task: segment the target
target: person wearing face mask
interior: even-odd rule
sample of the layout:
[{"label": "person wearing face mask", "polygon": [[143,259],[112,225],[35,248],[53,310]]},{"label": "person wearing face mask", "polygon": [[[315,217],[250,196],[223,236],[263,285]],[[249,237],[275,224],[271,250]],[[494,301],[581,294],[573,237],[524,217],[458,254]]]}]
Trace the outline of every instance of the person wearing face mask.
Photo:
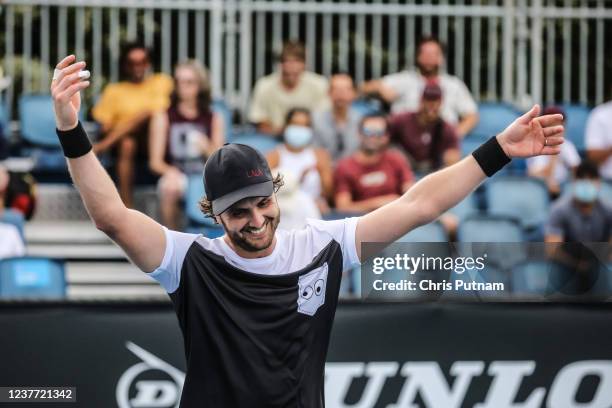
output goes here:
[{"label": "person wearing face mask", "polygon": [[389,142],[389,136],[387,132],[387,122],[385,116],[381,113],[373,113],[363,117],[360,124],[360,149],[352,155],[339,161],[334,174],[335,194],[335,202],[337,210],[345,212],[366,213],[376,209],[396,199],[411,187],[414,181],[414,177],[409,164],[401,153],[388,148]]},{"label": "person wearing face mask", "polygon": [[420,173],[428,173],[458,162],[461,156],[456,130],[440,117],[440,108],[442,101],[442,91],[439,85],[429,83],[424,89],[418,111],[414,112],[406,112],[393,115],[389,121],[389,131],[392,141],[400,145],[408,156],[414,169]]},{"label": "person wearing face mask", "polygon": [[545,242],[608,242],[611,236],[612,228],[612,209],[600,200],[598,196],[601,182],[598,169],[595,164],[589,161],[585,161],[577,166],[574,181],[571,188],[572,196],[563,196],[554,202],[546,228]]},{"label": "person wearing face mask", "polygon": [[444,61],[444,53],[442,44],[435,37],[425,37],[418,43],[416,57],[417,70],[405,70],[398,73],[388,75],[379,80],[368,81],[362,85],[361,90],[363,94],[379,94],[386,102],[391,103],[391,113],[413,112],[418,110],[423,90],[427,84],[434,83],[439,85],[442,90],[443,96],[441,108],[441,115],[444,120],[456,127],[457,135],[462,139],[478,122],[477,106],[465,83],[458,78],[441,71]]},{"label": "person wearing face mask", "polygon": [[277,169],[279,173],[289,172],[297,176],[300,189],[314,199],[321,213],[329,212],[329,203],[333,192],[333,175],[331,158],[326,149],[312,146],[313,136],[310,111],[302,108],[294,108],[289,111],[286,118],[286,125],[283,131],[284,144],[269,153],[267,158],[270,168]]}]

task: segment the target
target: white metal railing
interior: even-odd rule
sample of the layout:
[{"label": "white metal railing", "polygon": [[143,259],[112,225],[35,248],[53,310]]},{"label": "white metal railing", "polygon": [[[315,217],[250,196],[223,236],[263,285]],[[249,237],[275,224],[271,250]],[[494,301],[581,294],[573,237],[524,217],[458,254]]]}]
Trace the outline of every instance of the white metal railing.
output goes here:
[{"label": "white metal railing", "polygon": [[446,44],[448,49],[447,70],[463,79],[478,100],[509,101],[520,105],[532,102],[601,104],[612,85],[612,70],[603,69],[612,59],[612,0],[419,0],[352,1],[284,0],[3,0],[0,10],[0,26],[4,35],[0,48],[5,73],[17,79],[5,94],[10,107],[19,92],[47,92],[51,68],[61,56],[72,51],[89,62],[93,83],[89,99],[98,94],[106,82],[119,78],[119,48],[122,41],[139,38],[156,51],[156,69],[170,73],[175,62],[186,57],[195,57],[210,67],[214,92],[242,112],[246,108],[254,81],[274,68],[273,56],[286,38],[301,38],[307,45],[308,67],[327,76],[335,69],[350,71],[358,82],[413,66],[416,40],[423,34],[435,34]]}]

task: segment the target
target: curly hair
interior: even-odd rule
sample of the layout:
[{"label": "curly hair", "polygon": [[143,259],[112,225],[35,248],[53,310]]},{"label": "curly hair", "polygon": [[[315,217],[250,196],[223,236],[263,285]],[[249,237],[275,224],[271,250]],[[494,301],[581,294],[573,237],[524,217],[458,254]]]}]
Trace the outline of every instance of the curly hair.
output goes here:
[{"label": "curly hair", "polygon": [[[199,206],[201,211],[204,215],[206,217],[215,219],[212,208],[212,202],[205,197],[203,197],[199,202]],[[272,179],[273,185],[273,190],[276,194],[278,191],[284,184],[283,176],[279,173]],[[216,219],[215,222],[216,224]]]}]

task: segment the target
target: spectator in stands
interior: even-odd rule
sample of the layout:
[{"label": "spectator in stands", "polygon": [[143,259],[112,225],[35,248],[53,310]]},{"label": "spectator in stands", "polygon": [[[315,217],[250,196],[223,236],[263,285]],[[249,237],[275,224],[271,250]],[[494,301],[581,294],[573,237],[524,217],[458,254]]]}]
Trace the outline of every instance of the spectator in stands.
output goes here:
[{"label": "spectator in stands", "polygon": [[359,146],[359,123],[362,115],[356,110],[352,108],[352,104],[355,99],[356,93],[352,77],[347,73],[336,73],[330,78],[329,93],[331,104],[331,109],[320,110],[313,113],[314,144],[324,148],[330,153],[334,161],[351,154],[358,150]]},{"label": "spectator in stands", "polygon": [[392,141],[400,145],[408,156],[415,171],[422,173],[428,173],[457,162],[461,159],[461,152],[459,146],[459,139],[454,128],[443,120],[440,115],[440,109],[442,102],[442,90],[438,84],[427,84],[423,91],[419,108],[416,112],[404,112],[393,115],[389,121],[389,131]]},{"label": "spectator in stands", "polygon": [[[0,222],[0,259],[9,257],[22,256],[25,254],[24,244],[17,228],[13,225],[7,224]],[[3,212],[5,207],[4,199],[9,183],[9,172],[0,164],[0,216]]]},{"label": "spectator in stands", "polygon": [[267,159],[271,169],[277,169],[279,173],[292,173],[297,177],[301,189],[314,199],[321,213],[329,212],[328,203],[331,199],[333,191],[333,174],[331,157],[326,150],[312,145],[313,134],[311,126],[311,117],[308,110],[301,108],[294,108],[287,113],[286,125],[283,131],[284,144],[268,154]]},{"label": "spectator in stands", "polygon": [[[574,144],[570,140],[566,139],[561,146],[561,151],[559,155],[549,156],[538,156],[527,159],[528,174],[533,177],[541,178],[546,182],[550,194],[553,199],[557,198],[560,194],[562,184],[569,180],[575,169],[579,165],[581,160]],[[556,106],[550,106],[543,110],[542,115],[555,114],[561,114],[564,118],[564,126],[567,121],[565,113],[562,109]]]},{"label": "spectator in stands", "polygon": [[92,112],[94,119],[100,123],[103,139],[95,145],[95,151],[99,153],[114,147],[117,158],[116,166],[120,195],[126,206],[131,207],[133,203],[132,188],[134,173],[134,161],[137,156],[144,159],[147,154],[148,127],[150,119],[155,112],[167,109],[170,102],[169,96],[172,90],[172,78],[164,74],[155,74],[151,73],[150,53],[146,47],[137,43],[131,43],[126,45],[121,58],[121,64],[123,80],[117,83],[107,85]]},{"label": "spectator in stands", "polygon": [[279,228],[287,230],[300,229],[304,228],[307,224],[306,219],[321,219],[321,214],[314,199],[301,189],[297,178],[292,172],[284,171],[282,175],[283,181],[283,188],[279,189],[276,195],[278,205],[282,215],[281,219],[279,223]]},{"label": "spectator in stands", "polygon": [[[6,129],[8,121],[4,116],[6,112],[2,110],[5,108],[0,101],[0,160],[5,160],[8,156],[8,152],[7,133]],[[2,68],[0,66],[0,94],[9,86],[12,81],[10,77],[4,77]]]},{"label": "spectator in stands", "polygon": [[340,160],[334,174],[335,196],[335,204],[338,211],[346,212],[365,213],[376,209],[396,199],[409,189],[414,181],[413,175],[409,164],[401,153],[389,149],[389,136],[387,132],[387,122],[385,116],[381,113],[375,113],[364,116],[360,123],[360,149],[349,157]]},{"label": "spectator in stands", "polygon": [[174,76],[174,90],[171,96],[171,105],[167,110],[158,112],[152,117],[150,129],[149,153],[149,165],[152,172],[161,176],[158,183],[158,190],[162,223],[172,229],[178,229],[178,206],[186,190],[188,176],[194,174],[202,175],[206,158],[224,144],[223,118],[211,109],[211,88],[207,71],[197,60],[188,60],[176,65]]},{"label": "spectator in stands", "polygon": [[612,100],[593,109],[587,121],[585,140],[586,148],[589,159],[595,162],[599,167],[601,175],[604,179],[612,179]]},{"label": "spectator in stands", "polygon": [[609,242],[612,231],[612,209],[597,198],[601,182],[597,166],[589,161],[583,161],[576,169],[571,196],[563,196],[553,203],[549,219],[546,226],[545,237],[546,242]]},{"label": "spectator in stands", "polygon": [[380,80],[369,81],[362,85],[362,92],[369,94],[378,94],[386,101],[391,104],[392,113],[413,112],[419,108],[420,101],[425,85],[429,83],[436,83],[441,87],[443,94],[441,110],[441,115],[444,120],[456,127],[457,134],[461,139],[477,124],[478,120],[477,106],[467,87],[459,78],[447,74],[440,71],[444,61],[444,53],[442,44],[436,39],[432,37],[426,37],[420,41],[417,48],[416,59],[417,71],[406,70],[395,74],[388,75]]},{"label": "spectator in stands", "polygon": [[327,92],[328,87],[326,78],[312,72],[305,71],[305,50],[303,44],[297,41],[289,41],[284,44],[280,57],[280,70],[257,80],[254,89],[248,119],[257,126],[258,132],[276,136],[281,134],[287,112],[293,108],[299,107],[311,110],[326,108],[328,103]]}]

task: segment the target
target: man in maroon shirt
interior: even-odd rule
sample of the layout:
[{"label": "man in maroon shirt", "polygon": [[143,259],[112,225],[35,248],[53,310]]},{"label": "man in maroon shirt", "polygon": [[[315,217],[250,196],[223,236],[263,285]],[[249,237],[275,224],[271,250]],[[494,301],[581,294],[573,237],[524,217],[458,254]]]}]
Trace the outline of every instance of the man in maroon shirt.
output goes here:
[{"label": "man in maroon shirt", "polygon": [[442,101],[442,92],[440,86],[434,83],[429,83],[424,89],[419,110],[415,112],[407,112],[394,115],[389,119],[389,131],[392,141],[402,146],[409,157],[414,168],[417,172],[428,173],[457,162],[461,157],[459,145],[459,139],[454,128],[440,117],[440,108]]},{"label": "man in maroon shirt", "polygon": [[363,117],[360,123],[360,149],[355,153],[339,162],[335,172],[335,203],[338,211],[365,213],[378,208],[394,200],[403,194],[412,184],[414,180],[409,164],[400,152],[388,149],[389,140],[386,118],[381,114],[376,113]]}]

